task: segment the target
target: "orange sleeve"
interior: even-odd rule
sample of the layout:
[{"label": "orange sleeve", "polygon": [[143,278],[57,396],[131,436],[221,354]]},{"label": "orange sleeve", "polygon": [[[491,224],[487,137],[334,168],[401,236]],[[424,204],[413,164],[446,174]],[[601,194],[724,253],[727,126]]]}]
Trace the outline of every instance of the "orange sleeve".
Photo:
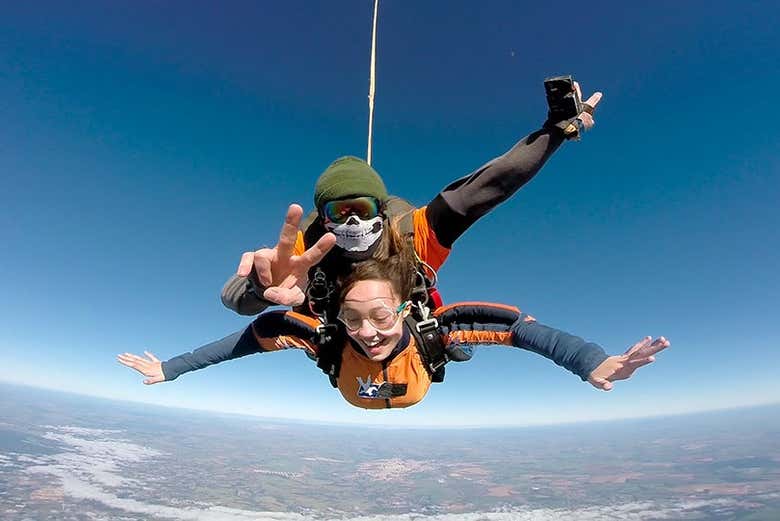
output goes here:
[{"label": "orange sleeve", "polygon": [[259,316],[251,325],[254,338],[264,351],[275,351],[287,349],[301,349],[315,356],[317,355],[318,347],[314,342],[302,337],[310,330],[314,330],[320,322],[315,318],[291,311],[271,311]]},{"label": "orange sleeve", "polygon": [[512,327],[519,320],[527,323],[536,322],[534,318],[514,306],[485,302],[473,301],[471,302],[459,302],[440,307],[434,313],[440,324],[449,330],[448,334],[444,336],[445,344],[449,346],[486,344],[512,345]]},{"label": "orange sleeve", "polygon": [[450,249],[441,245],[438,240],[426,217],[425,207],[414,210],[413,217],[414,245],[415,249],[421,260],[430,265],[434,270],[438,270],[450,253]]},{"label": "orange sleeve", "polygon": [[300,338],[288,335],[282,335],[274,338],[256,338],[256,339],[263,350],[267,352],[289,349],[301,349],[315,356],[318,354],[317,347],[314,343]]},{"label": "orange sleeve", "polygon": [[456,330],[448,333],[444,340],[446,345],[454,344],[479,345],[503,345],[512,346],[512,335],[511,331],[497,331],[475,330]]}]

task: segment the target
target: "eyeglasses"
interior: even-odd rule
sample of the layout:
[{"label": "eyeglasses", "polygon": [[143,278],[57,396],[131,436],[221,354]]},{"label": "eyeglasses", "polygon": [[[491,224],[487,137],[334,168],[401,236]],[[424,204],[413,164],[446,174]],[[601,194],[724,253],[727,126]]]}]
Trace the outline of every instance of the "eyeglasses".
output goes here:
[{"label": "eyeglasses", "polygon": [[361,219],[373,219],[379,215],[381,207],[379,201],[372,197],[365,196],[326,202],[322,209],[322,215],[325,220],[338,224],[345,223],[351,215],[355,215]]},{"label": "eyeglasses", "polygon": [[371,326],[378,331],[387,331],[393,328],[401,314],[411,302],[407,301],[399,305],[395,310],[383,304],[382,307],[373,308],[366,318],[350,310],[345,313],[341,310],[337,318],[343,323],[347,330],[354,332],[360,329],[364,320],[368,320]]}]

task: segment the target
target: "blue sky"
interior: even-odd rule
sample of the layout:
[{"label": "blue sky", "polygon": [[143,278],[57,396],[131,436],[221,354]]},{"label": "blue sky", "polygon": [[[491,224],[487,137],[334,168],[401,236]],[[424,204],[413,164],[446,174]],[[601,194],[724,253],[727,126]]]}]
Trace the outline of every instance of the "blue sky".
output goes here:
[{"label": "blue sky", "polygon": [[548,75],[573,72],[587,92],[604,91],[596,126],[580,143],[566,143],[533,181],[461,238],[440,275],[444,300],[490,300],[515,304],[545,323],[593,340],[616,354],[644,335],[667,335],[673,348],[612,393],[600,393],[547,361],[525,352],[486,347],[470,363],[450,366],[446,384],[434,386],[423,404],[404,411],[363,412],[346,404],[301,352],[252,356],[151,387],[114,360],[117,352],[149,350],[165,359],[239,329],[249,321],[222,307],[218,293],[244,251],[274,243],[287,204],[296,200],[309,208],[314,179],[336,156],[365,154],[371,1],[342,2],[143,2],[41,2],[6,6],[0,22],[0,239],[0,327],[1,379],[114,398],[270,416],[402,425],[543,423],[670,413],[780,401],[777,318],[780,287],[777,203],[780,185],[776,122],[780,117],[774,86],[780,84],[778,8],[775,2],[658,2],[642,7],[611,1],[587,4],[385,0],[380,7],[374,162],[390,190],[422,206],[451,180],[466,174],[540,126],[546,113],[541,80]]}]

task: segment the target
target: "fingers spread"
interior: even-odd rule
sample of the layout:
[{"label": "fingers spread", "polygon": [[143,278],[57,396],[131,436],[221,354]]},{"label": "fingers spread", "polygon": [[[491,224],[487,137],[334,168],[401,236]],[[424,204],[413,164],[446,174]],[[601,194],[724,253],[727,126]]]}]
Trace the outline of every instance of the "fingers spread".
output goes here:
[{"label": "fingers spread", "polygon": [[123,357],[121,356],[117,357],[119,363],[135,370],[142,373],[144,372],[149,362],[133,355],[132,357]]},{"label": "fingers spread", "polygon": [[635,371],[639,368],[654,362],[654,357],[648,357],[650,358],[645,358],[638,361],[633,361],[626,366],[629,368],[629,372],[626,377],[626,378],[630,377],[633,373]]},{"label": "fingers spread", "polygon": [[640,350],[648,346],[652,341],[652,337],[647,336],[633,345],[625,352],[625,356],[626,355],[630,357],[635,353]]},{"label": "fingers spread", "polygon": [[129,363],[134,363],[143,362],[144,360],[136,355],[134,355],[129,353],[125,353],[121,355],[118,355],[118,359],[121,361]]},{"label": "fingers spread", "polygon": [[119,355],[117,358],[117,360],[119,363],[128,367],[135,368],[134,366],[134,362]]},{"label": "fingers spread", "polygon": [[635,358],[628,361],[627,362],[626,364],[631,366],[635,366],[644,365],[648,363],[651,363],[655,361],[655,357],[653,356],[649,356],[647,357],[639,358]]},{"label": "fingers spread", "polygon": [[660,337],[647,344],[642,346],[630,353],[630,358],[633,360],[651,357],[670,346],[670,342],[663,337]]}]

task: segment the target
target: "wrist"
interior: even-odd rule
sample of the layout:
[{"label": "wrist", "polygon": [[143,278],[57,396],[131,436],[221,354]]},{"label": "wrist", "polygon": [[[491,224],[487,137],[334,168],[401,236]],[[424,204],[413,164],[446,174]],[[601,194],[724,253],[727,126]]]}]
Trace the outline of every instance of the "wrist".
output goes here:
[{"label": "wrist", "polygon": [[555,120],[548,114],[548,119],[544,122],[543,127],[563,139],[568,140],[579,140],[584,130],[582,120],[578,117],[571,118],[566,120]]}]

